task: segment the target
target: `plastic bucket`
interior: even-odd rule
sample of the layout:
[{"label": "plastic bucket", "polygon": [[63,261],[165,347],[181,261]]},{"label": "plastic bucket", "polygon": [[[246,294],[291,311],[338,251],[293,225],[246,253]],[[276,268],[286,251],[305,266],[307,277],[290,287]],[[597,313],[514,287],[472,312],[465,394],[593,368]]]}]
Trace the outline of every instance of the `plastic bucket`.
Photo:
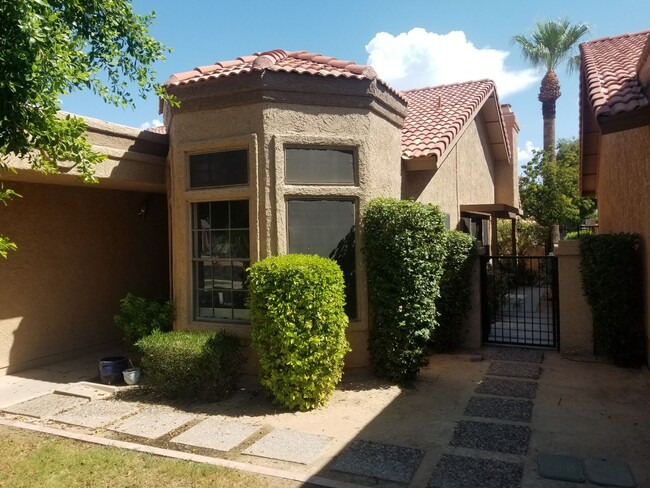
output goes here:
[{"label": "plastic bucket", "polygon": [[107,357],[99,359],[99,365],[100,381],[105,384],[114,384],[123,381],[123,371],[129,367],[127,358],[120,356],[115,356],[113,357]]},{"label": "plastic bucket", "polygon": [[130,385],[134,385],[138,383],[140,378],[140,368],[135,367],[131,368],[123,370],[123,377],[126,384]]}]

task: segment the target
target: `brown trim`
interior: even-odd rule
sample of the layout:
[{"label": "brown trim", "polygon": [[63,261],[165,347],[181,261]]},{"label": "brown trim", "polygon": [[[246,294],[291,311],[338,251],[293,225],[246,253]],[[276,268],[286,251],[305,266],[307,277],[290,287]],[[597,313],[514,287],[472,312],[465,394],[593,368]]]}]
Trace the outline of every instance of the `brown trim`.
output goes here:
[{"label": "brown trim", "polygon": [[633,129],[648,125],[650,125],[650,105],[645,105],[647,106],[627,112],[622,112],[612,116],[602,117],[598,121],[602,134],[609,134],[621,131]]},{"label": "brown trim", "polygon": [[460,212],[473,213],[485,213],[497,218],[505,218],[512,219],[518,216],[523,216],[523,211],[519,208],[505,204],[494,203],[496,204],[478,204],[460,205],[459,208]]}]

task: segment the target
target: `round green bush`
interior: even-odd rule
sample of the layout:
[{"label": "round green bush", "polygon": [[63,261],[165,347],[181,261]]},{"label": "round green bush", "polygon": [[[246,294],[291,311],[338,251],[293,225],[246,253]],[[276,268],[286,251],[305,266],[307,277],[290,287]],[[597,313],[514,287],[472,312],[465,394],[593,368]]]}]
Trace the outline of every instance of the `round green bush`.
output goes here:
[{"label": "round green bush", "polygon": [[439,289],[446,249],[444,237],[444,215],[436,205],[382,198],[371,201],[365,208],[363,222],[364,251],[366,260],[371,321],[369,347],[371,363],[377,375],[401,383],[409,383],[414,380],[421,367],[427,364],[426,347],[436,323],[436,301],[441,293]]},{"label": "round green bush", "polygon": [[276,402],[290,409],[309,410],[324,404],[342,378],[343,358],[350,349],[345,336],[345,330],[349,321],[344,312],[344,282],[341,270],[335,261],[313,255],[292,254],[267,258],[254,264],[250,269],[249,279],[252,332],[252,344],[259,357],[260,367],[260,381]]}]

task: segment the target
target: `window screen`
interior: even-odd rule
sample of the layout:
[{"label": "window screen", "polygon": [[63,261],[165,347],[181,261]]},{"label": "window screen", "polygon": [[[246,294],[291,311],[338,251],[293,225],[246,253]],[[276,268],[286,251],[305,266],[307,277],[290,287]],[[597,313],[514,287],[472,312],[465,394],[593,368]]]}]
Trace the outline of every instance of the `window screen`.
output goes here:
[{"label": "window screen", "polygon": [[350,150],[303,148],[289,148],[285,150],[286,172],[286,182],[292,184],[350,185],[354,185],[355,181],[354,151]]},{"label": "window screen", "polygon": [[346,300],[346,314],[351,318],[356,318],[357,313],[356,294],[355,237],[355,203],[351,201],[335,200],[289,200],[288,205],[288,213],[289,253],[315,254],[333,259],[338,263],[344,273]]},{"label": "window screen", "polygon": [[190,173],[190,188],[216,187],[240,185],[244,185],[248,183],[248,154],[247,150],[237,150],[235,151],[230,151],[191,155],[189,159]]}]

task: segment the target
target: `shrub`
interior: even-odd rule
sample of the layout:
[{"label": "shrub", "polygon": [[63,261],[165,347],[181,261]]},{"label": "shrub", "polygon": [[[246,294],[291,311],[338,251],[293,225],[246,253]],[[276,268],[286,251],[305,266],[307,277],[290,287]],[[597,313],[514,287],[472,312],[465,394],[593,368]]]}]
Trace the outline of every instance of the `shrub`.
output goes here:
[{"label": "shrub", "polygon": [[[517,255],[529,255],[538,253],[536,248],[545,246],[549,236],[549,229],[540,225],[536,221],[518,219],[516,223]],[[497,222],[497,246],[499,255],[512,255],[511,234],[511,224],[510,220],[500,219]]]},{"label": "shrub", "polygon": [[436,302],[440,293],[439,287],[445,253],[444,230],[444,216],[436,205],[382,198],[371,201],[365,209],[363,222],[364,250],[366,260],[371,321],[369,347],[371,363],[377,375],[402,383],[408,383],[414,380],[421,367],[427,364],[426,347],[436,323]]},{"label": "shrub", "polygon": [[605,234],[603,235],[586,235],[580,238],[581,270],[584,291],[592,310],[593,324],[594,352],[598,354],[606,354],[616,365],[637,367],[645,363],[645,342],[643,326],[643,280],[641,272],[640,237],[636,234]]},{"label": "shrub", "polygon": [[166,331],[171,330],[174,318],[174,305],[172,301],[153,300],[136,296],[129,293],[120,302],[120,313],[114,316],[114,322],[123,332],[123,339],[126,346],[130,348],[134,348],[136,343],[141,339],[155,331]]},{"label": "shrub", "polygon": [[141,365],[145,376],[144,388],[164,397],[189,399],[218,400],[234,389],[242,365],[245,359],[242,353],[242,345],[238,338],[223,331],[212,332],[173,331],[169,332],[156,331],[150,335],[143,338],[137,343],[143,354]]},{"label": "shrub", "polygon": [[430,343],[432,349],[439,352],[454,350],[462,341],[461,327],[470,307],[471,297],[471,273],[476,254],[474,247],[474,239],[468,234],[453,230],[445,233],[446,256],[443,267],[443,272],[440,283],[440,297],[436,304],[438,315],[438,325],[433,331]]},{"label": "shrub", "polygon": [[259,355],[260,369],[260,381],[276,402],[290,409],[310,410],[325,403],[342,377],[343,357],[350,349],[345,336],[345,330],[349,321],[344,312],[344,288],[343,275],[338,265],[332,260],[313,255],[294,254],[267,258],[254,264],[250,269],[249,279],[252,332],[252,345]]},{"label": "shrub", "polygon": [[563,240],[575,240],[580,238],[584,236],[585,234],[586,233],[581,233],[578,231],[571,231],[566,233],[562,239]]}]

